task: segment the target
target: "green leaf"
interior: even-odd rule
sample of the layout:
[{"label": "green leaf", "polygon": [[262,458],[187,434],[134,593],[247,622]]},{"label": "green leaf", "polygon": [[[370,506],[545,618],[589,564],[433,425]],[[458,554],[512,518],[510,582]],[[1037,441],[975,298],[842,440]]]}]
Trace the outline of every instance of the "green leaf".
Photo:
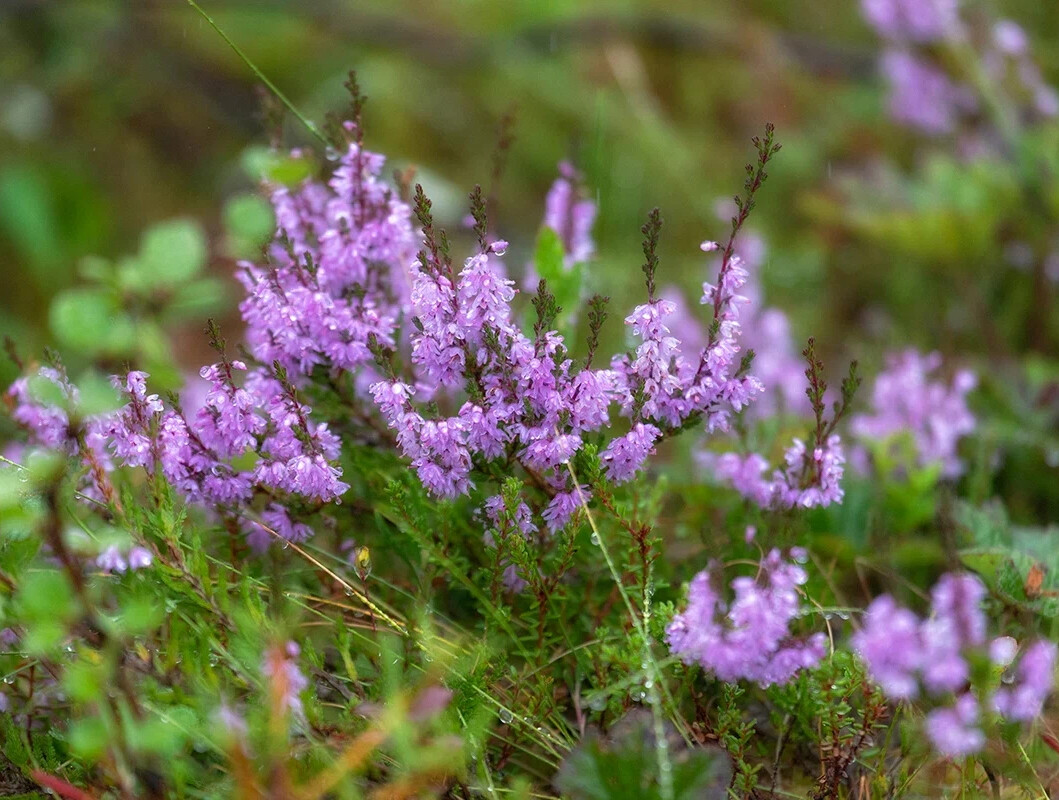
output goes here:
[{"label": "green leaf", "polygon": [[165,757],[175,756],[183,746],[186,735],[177,726],[166,720],[155,717],[151,717],[140,723],[135,724],[132,738],[132,744],[137,751],[159,755]]},{"label": "green leaf", "polygon": [[28,625],[23,641],[23,646],[28,653],[39,655],[48,655],[61,644],[66,635],[66,628],[56,620],[45,619],[36,621]]},{"label": "green leaf", "polygon": [[0,169],[0,229],[15,246],[19,254],[35,268],[25,270],[24,276],[45,285],[55,278],[53,267],[62,261],[60,230],[52,188],[48,184],[46,176],[23,160]]},{"label": "green leaf", "polygon": [[105,668],[102,662],[94,663],[82,659],[73,662],[67,666],[63,679],[63,686],[71,698],[80,702],[90,702],[102,697],[106,681]]},{"label": "green leaf", "polygon": [[72,592],[64,575],[55,570],[42,570],[33,572],[25,576],[21,584],[18,596],[24,614],[31,619],[69,619],[74,613]]},{"label": "green leaf", "polygon": [[125,604],[121,620],[126,633],[135,634],[145,633],[154,629],[163,622],[164,616],[162,608],[159,604],[146,597],[136,597]]},{"label": "green leaf", "polygon": [[166,309],[166,319],[200,318],[223,308],[228,298],[227,285],[218,278],[204,277],[179,287],[172,297]]},{"label": "green leaf", "polygon": [[106,727],[102,720],[97,717],[90,717],[76,720],[70,724],[68,739],[71,750],[82,758],[91,761],[97,760],[103,756],[106,751],[109,736]]},{"label": "green leaf", "polygon": [[312,174],[312,163],[306,158],[277,153],[265,147],[253,147],[243,152],[242,165],[247,174],[256,182],[264,180],[289,186],[296,186]]},{"label": "green leaf", "polygon": [[225,225],[231,239],[230,246],[235,251],[234,255],[248,257],[257,253],[274,232],[275,221],[271,206],[264,198],[252,193],[244,193],[233,197],[225,204],[224,215]]},{"label": "green leaf", "polygon": [[576,311],[580,305],[581,279],[581,270],[578,264],[568,269],[564,263],[565,249],[558,233],[549,227],[543,227],[538,236],[535,250],[534,265],[538,277],[545,280],[561,309],[560,320],[568,321],[572,313]]},{"label": "green leaf", "polygon": [[182,283],[196,276],[206,264],[207,250],[205,236],[199,225],[190,219],[175,219],[158,224],[148,229],[143,238],[139,258],[144,277],[150,284],[158,286],[170,286]]},{"label": "green leaf", "polygon": [[1040,563],[1028,554],[1005,547],[988,548],[970,548],[959,551],[960,559],[966,566],[979,574],[990,590],[1008,604],[1048,618],[1059,617],[1059,596],[1028,596],[1027,591],[1027,580],[1032,570]]},{"label": "green leaf", "polygon": [[126,352],[133,348],[135,341],[135,331],[131,320],[117,308],[111,297],[101,289],[78,288],[65,291],[53,300],[49,314],[50,327],[55,336],[64,346],[90,356],[106,353],[111,354]]}]

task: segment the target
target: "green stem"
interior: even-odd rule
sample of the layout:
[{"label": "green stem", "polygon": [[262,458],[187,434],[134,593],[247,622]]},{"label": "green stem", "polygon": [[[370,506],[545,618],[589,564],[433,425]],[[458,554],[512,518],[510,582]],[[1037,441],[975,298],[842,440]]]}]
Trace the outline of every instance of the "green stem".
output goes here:
[{"label": "green stem", "polygon": [[211,16],[204,11],[194,0],[187,0],[188,4],[201,15],[220,37],[224,40],[255,75],[320,142],[327,146],[329,142],[312,121],[301,112],[286,96],[245,54],[235,43],[218,25]]},{"label": "green stem", "polygon": [[652,712],[654,727],[656,756],[659,774],[659,786],[662,800],[671,800],[675,797],[671,761],[660,708],[661,702],[660,691],[663,687],[663,676],[654,657],[649,636],[650,605],[645,605],[643,617],[638,614],[625,587],[580,487],[580,482],[569,460],[567,464],[580,505],[584,509],[593,533],[594,541],[600,549],[611,575],[628,610],[633,624],[643,641],[644,668],[651,683],[647,690],[647,698]]}]

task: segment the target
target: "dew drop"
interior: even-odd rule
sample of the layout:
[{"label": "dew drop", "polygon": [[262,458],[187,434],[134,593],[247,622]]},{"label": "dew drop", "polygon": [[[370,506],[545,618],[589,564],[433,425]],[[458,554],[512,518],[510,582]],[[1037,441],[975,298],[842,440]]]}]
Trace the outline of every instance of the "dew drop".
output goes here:
[{"label": "dew drop", "polygon": [[590,537],[591,544],[598,546],[600,543],[600,538],[597,533],[593,532]]},{"label": "dew drop", "polygon": [[338,161],[341,156],[340,152],[335,148],[329,145],[325,150],[325,158],[329,161]]},{"label": "dew drop", "polygon": [[502,723],[507,724],[511,723],[513,719],[513,715],[511,711],[505,708],[501,708],[498,713],[498,717]]}]

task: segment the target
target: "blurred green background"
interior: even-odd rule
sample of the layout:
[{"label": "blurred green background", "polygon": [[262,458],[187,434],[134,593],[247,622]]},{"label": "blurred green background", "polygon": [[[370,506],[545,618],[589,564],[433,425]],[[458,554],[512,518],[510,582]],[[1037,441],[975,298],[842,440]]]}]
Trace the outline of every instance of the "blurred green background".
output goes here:
[{"label": "blurred green background", "polygon": [[[766,237],[770,253],[764,272],[767,300],[790,313],[797,338],[815,334],[830,357],[871,354],[905,343],[965,353],[988,350],[978,304],[991,305],[990,281],[1006,282],[996,216],[1006,213],[994,174],[972,175],[935,145],[889,121],[875,63],[880,47],[853,0],[710,0],[691,2],[480,1],[203,0],[202,6],[299,108],[316,121],[345,106],[345,73],[356,68],[368,98],[367,145],[390,156],[393,168],[416,167],[446,226],[459,229],[466,192],[475,182],[488,183],[500,119],[513,111],[516,137],[502,184],[497,231],[514,243],[509,264],[528,261],[546,190],[561,159],[571,159],[584,173],[600,204],[595,288],[614,296],[619,314],[639,298],[639,226],[652,205],[664,212],[662,283],[679,283],[690,292],[708,276],[697,243],[726,232],[714,209],[740,187],[750,139],[772,120],[785,147],[750,225]],[[55,340],[56,327],[78,327],[79,298],[65,323],[48,306],[60,291],[98,276],[99,262],[82,262],[90,254],[116,261],[140,252],[140,273],[150,273],[140,239],[151,226],[174,217],[190,219],[208,235],[208,283],[192,286],[185,313],[172,320],[178,360],[190,368],[207,358],[202,319],[218,311],[227,330],[238,330],[233,259],[263,222],[253,200],[253,153],[268,143],[255,77],[210,26],[183,0],[10,0],[0,5],[0,257],[4,262],[0,327],[30,357]],[[866,192],[864,176],[878,169],[916,180],[927,205],[956,203],[954,220],[904,233],[882,218],[846,214]],[[1053,2],[989,3],[988,11],[1016,19],[1029,31],[1046,79],[1059,78],[1059,18]],[[314,144],[304,129],[288,117],[285,145]],[[1025,349],[1028,335],[1015,331],[1004,348]],[[941,165],[925,168],[930,146],[941,153]],[[968,254],[966,231],[984,231]],[[0,379],[10,380],[16,368],[5,362]]]}]

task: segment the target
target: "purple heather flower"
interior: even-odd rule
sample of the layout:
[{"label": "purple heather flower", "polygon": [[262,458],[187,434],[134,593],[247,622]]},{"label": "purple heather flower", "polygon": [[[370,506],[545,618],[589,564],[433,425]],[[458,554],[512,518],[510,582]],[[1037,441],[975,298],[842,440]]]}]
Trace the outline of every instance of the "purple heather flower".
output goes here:
[{"label": "purple heather flower", "polygon": [[125,558],[116,546],[109,546],[97,557],[96,562],[97,567],[108,573],[124,573],[128,568],[128,564]]},{"label": "purple heather flower", "polygon": [[143,467],[151,465],[154,459],[152,424],[163,413],[163,406],[157,394],[148,394],[146,386],[147,373],[139,371],[130,371],[123,382],[116,376],[112,376],[112,384],[129,398],[129,402],[125,407],[114,413],[103,417],[97,430],[104,439],[109,439],[110,449],[117,460],[130,467]]},{"label": "purple heather flower", "polygon": [[865,613],[862,629],[853,637],[853,644],[873,679],[889,698],[903,700],[918,697],[921,686],[929,697],[946,697],[956,692],[959,696],[954,707],[933,709],[927,716],[927,734],[939,752],[955,758],[981,750],[986,739],[977,726],[979,702],[1015,722],[1028,722],[1039,716],[1053,685],[1057,648],[1053,643],[1041,641],[1027,647],[1014,670],[1013,679],[995,688],[989,696],[977,698],[967,691],[972,653],[982,653],[1000,668],[1009,669],[1018,645],[1012,637],[999,637],[987,643],[985,634],[986,620],[981,605],[987,590],[975,575],[950,573],[941,577],[931,592],[932,614],[924,621],[908,610],[899,607],[887,594],[874,600]]},{"label": "purple heather flower", "polygon": [[[303,523],[294,522],[285,508],[277,503],[271,503],[268,508],[261,512],[262,524],[286,541],[298,543],[306,540],[312,536],[312,529]],[[275,536],[258,523],[251,520],[244,520],[244,527],[247,532],[247,540],[253,549],[260,552],[268,548],[275,540]]]},{"label": "purple heather flower", "polygon": [[1013,637],[1007,636],[1002,636],[995,639],[989,644],[989,653],[990,659],[995,665],[1005,668],[1009,666],[1014,660],[1018,650],[1018,643]]},{"label": "purple heather flower", "polygon": [[1004,54],[1011,57],[1019,57],[1028,53],[1029,47],[1029,39],[1024,29],[1012,20],[1004,19],[996,21],[993,30],[993,38],[995,46]]},{"label": "purple heather flower", "polygon": [[546,197],[543,224],[556,232],[563,244],[565,265],[568,269],[577,263],[590,260],[594,256],[595,246],[591,233],[597,210],[594,202],[581,196],[580,177],[571,164],[563,161],[559,166],[559,176],[552,185]]},{"label": "purple heather flower", "polygon": [[[759,276],[765,262],[766,250],[762,237],[747,232],[739,238],[733,266],[745,275],[744,282],[738,288],[739,295],[731,299],[739,308],[739,351],[753,350],[755,354],[752,369],[754,378],[740,386],[734,382],[729,385],[729,395],[737,409],[754,400],[747,413],[757,418],[772,416],[780,410],[790,413],[802,413],[809,410],[805,394],[804,366],[794,346],[786,313],[777,308],[765,307]],[[699,363],[688,355],[701,352],[707,342],[705,320],[700,321],[691,314],[680,292],[671,286],[661,291],[661,298],[673,307],[666,320],[666,327],[679,342],[682,357],[678,365],[682,378],[687,379],[689,367],[693,373]],[[734,213],[730,201],[718,205],[718,216],[725,221]],[[731,358],[735,355],[729,343],[719,343]],[[715,243],[708,243],[707,253],[717,250]]]},{"label": "purple heather flower", "polygon": [[58,393],[67,403],[75,403],[78,398],[77,390],[59,371],[49,367],[41,367],[33,378],[23,377],[15,380],[8,391],[13,404],[12,418],[27,431],[30,437],[30,443],[72,455],[76,452],[76,444],[70,436],[68,415],[62,408],[42,404],[36,396],[36,382],[48,382],[57,387]]},{"label": "purple heather flower", "polygon": [[866,19],[882,37],[896,41],[929,42],[954,36],[959,31],[959,0],[861,0],[862,10]]},{"label": "purple heather flower", "polygon": [[942,621],[951,629],[959,647],[979,647],[984,644],[986,635],[986,620],[980,606],[987,593],[985,586],[978,577],[968,573],[948,573],[941,577],[931,591],[932,608],[935,619]]},{"label": "purple heather flower", "polygon": [[[502,277],[497,252],[470,257],[454,285],[450,267],[432,262],[413,266],[411,359],[416,368],[416,385],[397,380],[377,380],[368,388],[379,410],[425,486],[435,496],[452,497],[469,492],[473,458],[494,459],[507,454],[561,491],[566,482],[561,469],[582,447],[586,436],[608,426],[610,405],[617,404],[632,421],[632,430],[606,444],[601,454],[610,480],[626,482],[638,472],[664,430],[681,426],[692,416],[702,416],[709,430],[727,428],[730,412],[742,409],[762,388],[751,375],[734,376],[740,361],[738,309],[745,301],[736,294],[747,275],[735,257],[722,268],[717,289],[707,284],[703,294],[719,320],[714,337],[686,355],[665,324],[674,307],[668,300],[654,299],[636,308],[626,321],[641,343],[633,355],[613,358],[609,369],[576,369],[557,330],[536,330],[532,341],[512,323],[513,286]],[[454,418],[423,414],[414,401],[431,399],[439,388],[446,394],[467,386],[471,395]],[[545,521],[553,531],[566,524],[576,505],[570,495],[557,497],[545,511]]]},{"label": "purple heather flower", "polygon": [[274,690],[278,689],[282,691],[281,701],[294,716],[300,718],[305,715],[300,695],[308,687],[309,682],[297,665],[297,659],[300,654],[300,647],[294,641],[288,641],[284,647],[273,647],[267,653],[262,666],[262,672],[272,685]]},{"label": "purple heather flower", "polygon": [[890,87],[889,111],[895,120],[931,135],[940,135],[952,132],[960,116],[974,111],[977,106],[974,94],[967,87],[954,84],[947,75],[935,66],[905,50],[891,49],[884,53],[881,63],[883,73]]},{"label": "purple heather flower", "polygon": [[239,276],[247,295],[239,307],[247,324],[247,339],[252,353],[262,363],[280,362],[293,374],[306,374],[318,365],[352,370],[373,360],[367,343],[371,336],[392,347],[398,320],[409,292],[408,266],[414,260],[417,245],[409,208],[379,177],[385,160],[379,155],[361,151],[351,143],[328,185],[309,180],[297,188],[277,187],[271,196],[279,230],[265,266],[242,263]]},{"label": "purple heather flower", "polygon": [[932,591],[932,615],[922,622],[911,611],[898,607],[890,596],[884,595],[874,600],[867,610],[862,629],[853,639],[853,645],[864,660],[872,676],[889,697],[906,699],[916,696],[920,679],[930,693],[953,692],[965,684],[969,676],[966,651],[985,646],[985,618],[981,608],[986,588],[975,575],[948,573],[938,581]]},{"label": "purple heather flower", "polygon": [[866,611],[861,629],[853,638],[852,645],[867,665],[871,675],[887,696],[896,699],[912,699],[918,694],[917,674],[923,663],[923,651],[920,633],[920,621],[913,612],[898,606],[890,595],[883,595],[873,600]]},{"label": "purple heather flower", "polygon": [[197,412],[195,418],[197,435],[219,458],[227,458],[255,448],[257,443],[256,436],[264,431],[267,422],[259,415],[256,406],[259,400],[247,390],[233,385],[231,370],[245,371],[247,366],[238,360],[227,364],[214,364],[200,369],[200,376],[211,383],[211,389],[206,393],[204,405]]},{"label": "purple heather flower", "polygon": [[600,458],[605,467],[607,478],[616,483],[624,483],[632,479],[643,465],[648,455],[653,452],[654,443],[661,435],[661,431],[652,424],[636,423],[628,433],[612,440],[606,449],[600,454]]},{"label": "purple heather flower", "polygon": [[872,412],[853,417],[850,427],[855,437],[878,441],[907,432],[915,443],[919,464],[924,465],[938,464],[946,477],[958,476],[964,467],[956,453],[959,439],[975,430],[975,421],[966,404],[966,397],[976,384],[975,376],[966,370],[958,372],[949,386],[930,377],[941,365],[940,355],[936,353],[923,356],[911,349],[889,357],[887,369],[877,376],[871,395]]},{"label": "purple heather flower", "polygon": [[660,299],[639,306],[624,320],[635,335],[643,340],[631,360],[626,356],[617,357],[612,363],[622,398],[623,410],[629,415],[638,404],[642,418],[659,421],[671,426],[678,426],[690,411],[683,391],[686,383],[694,377],[695,364],[685,364],[678,340],[671,335],[664,320],[676,310],[672,303]]},{"label": "purple heather flower", "polygon": [[[507,511],[502,496],[494,495],[486,500],[480,511],[489,525],[483,538],[487,546],[496,547],[498,537],[505,538],[513,534],[519,535],[528,540],[537,530],[529,508],[524,502],[520,502],[512,514]],[[509,591],[518,592],[527,587],[527,582],[519,573],[516,567],[505,560],[504,585]]]},{"label": "purple heather flower", "polygon": [[110,545],[96,558],[95,565],[105,572],[122,574],[128,570],[134,571],[145,568],[151,565],[153,561],[152,554],[146,548],[138,546],[133,547],[127,554],[123,554],[118,547]]},{"label": "purple heather flower", "polygon": [[589,488],[583,485],[580,489],[580,495],[576,490],[562,491],[555,494],[542,513],[543,518],[550,532],[555,533],[565,528],[575,514],[582,507],[583,502],[587,503],[591,495]]},{"label": "purple heather flower", "polygon": [[710,453],[701,454],[699,460],[705,467],[710,468],[721,482],[728,484],[745,497],[763,508],[808,508],[841,502],[844,495],[841,483],[844,473],[845,454],[838,434],[832,434],[823,446],[814,447],[811,452],[800,439],[795,439],[785,454],[786,468],[774,470],[770,478],[764,475],[769,463],[759,454],[752,453],[745,456],[733,453],[726,453],[718,456]]},{"label": "purple heather flower", "polygon": [[978,702],[970,693],[960,695],[952,707],[934,709],[926,715],[926,730],[928,738],[939,752],[950,758],[961,758],[977,752],[985,746],[985,735],[978,726],[979,713]]},{"label": "purple heather flower", "polygon": [[142,569],[150,566],[153,561],[153,557],[150,551],[143,547],[136,546],[129,551],[127,559],[129,569],[134,570]]},{"label": "purple heather flower", "polygon": [[1026,648],[1017,664],[1014,681],[1010,686],[1003,686],[994,693],[993,706],[995,710],[1010,720],[1025,722],[1035,719],[1042,713],[1045,701],[1052,692],[1057,655],[1057,648],[1055,644],[1047,641],[1037,641]]},{"label": "purple heather flower", "polygon": [[456,320],[462,334],[461,338],[474,346],[480,346],[484,329],[498,330],[510,335],[513,331],[510,320],[510,304],[516,293],[512,281],[503,279],[492,266],[487,255],[483,253],[470,257],[460,275],[456,300],[458,311]]},{"label": "purple heather flower", "polygon": [[818,633],[805,640],[793,639],[790,630],[790,622],[802,612],[798,588],[808,579],[803,568],[784,559],[779,550],[773,550],[761,561],[758,577],[737,577],[731,584],[735,599],[727,605],[711,585],[711,569],[698,573],[690,583],[687,608],[675,616],[666,629],[666,636],[672,652],[689,664],[696,663],[725,681],[750,680],[764,686],[786,683],[800,670],[814,666],[824,655],[826,636]]},{"label": "purple heather flower", "polygon": [[467,444],[471,450],[482,453],[486,458],[492,459],[502,456],[509,433],[500,429],[502,420],[498,412],[494,409],[487,411],[480,407],[471,403],[466,403],[460,408],[459,417],[466,432]]}]

